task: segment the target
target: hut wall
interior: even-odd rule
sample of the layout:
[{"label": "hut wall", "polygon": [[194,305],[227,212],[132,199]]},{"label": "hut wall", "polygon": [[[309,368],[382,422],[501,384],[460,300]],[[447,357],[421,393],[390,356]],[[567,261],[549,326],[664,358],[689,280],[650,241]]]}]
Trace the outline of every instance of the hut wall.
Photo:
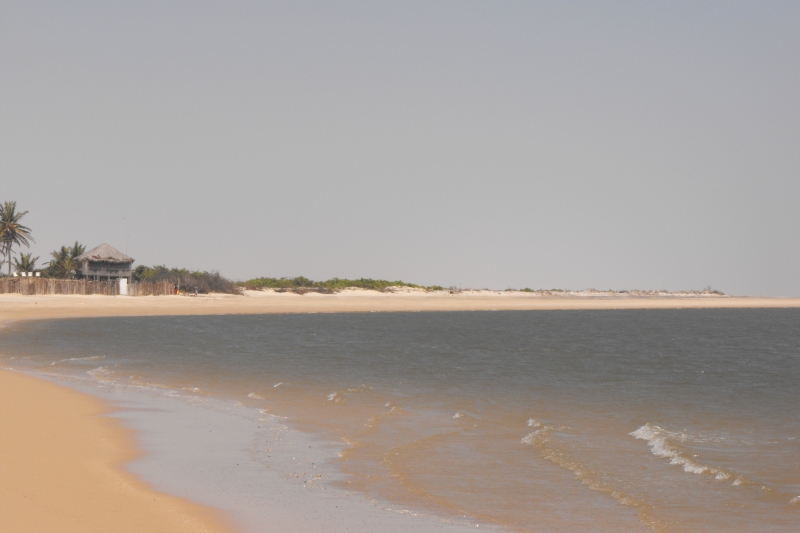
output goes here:
[{"label": "hut wall", "polygon": [[132,277],[132,263],[123,263],[101,262],[86,260],[81,261],[80,273],[82,277],[91,278],[96,277],[112,279],[123,277],[128,278]]}]

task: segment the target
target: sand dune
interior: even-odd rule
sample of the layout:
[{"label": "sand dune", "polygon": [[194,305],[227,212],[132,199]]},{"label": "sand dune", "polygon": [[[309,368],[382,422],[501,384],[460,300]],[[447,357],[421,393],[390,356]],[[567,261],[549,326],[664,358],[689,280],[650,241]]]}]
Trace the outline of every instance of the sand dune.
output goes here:
[{"label": "sand dune", "polygon": [[137,297],[86,296],[34,296],[0,295],[0,320],[36,319],[77,317],[234,314],[337,312],[382,312],[581,309],[664,309],[687,308],[771,308],[800,307],[800,298],[785,298],[678,295],[641,296],[632,294],[608,296],[604,293],[569,294],[562,296],[533,293],[486,291],[465,291],[452,294],[448,291],[427,292],[421,291],[402,291],[394,293],[360,290],[347,290],[333,295],[310,293],[303,295],[270,291],[246,291],[243,296],[223,295]]}]

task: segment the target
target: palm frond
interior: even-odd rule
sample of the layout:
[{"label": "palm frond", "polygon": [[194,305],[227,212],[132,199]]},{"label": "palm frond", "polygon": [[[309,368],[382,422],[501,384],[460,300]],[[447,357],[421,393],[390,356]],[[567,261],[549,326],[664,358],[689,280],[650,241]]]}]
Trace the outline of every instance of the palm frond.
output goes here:
[{"label": "palm frond", "polygon": [[[29,212],[27,211],[16,212],[16,201],[5,201],[0,208],[0,239],[6,258],[11,258],[11,253],[14,245],[29,247],[31,242],[35,242],[31,234],[31,229],[20,222],[23,217]],[[11,263],[9,260],[9,275],[11,268]]]}]

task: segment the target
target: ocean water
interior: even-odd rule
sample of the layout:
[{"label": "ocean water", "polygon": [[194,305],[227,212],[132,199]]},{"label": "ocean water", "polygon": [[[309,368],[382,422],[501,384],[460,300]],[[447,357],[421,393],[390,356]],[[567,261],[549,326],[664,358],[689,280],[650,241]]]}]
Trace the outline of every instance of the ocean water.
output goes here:
[{"label": "ocean water", "polygon": [[[9,324],[0,331],[0,366],[71,378],[110,387],[147,390],[188,399],[201,410],[225,404],[280,420],[289,431],[330,444],[329,452],[308,460],[309,468],[293,466],[292,438],[282,444],[283,464],[275,464],[280,444],[254,429],[246,438],[231,430],[231,452],[247,448],[247,457],[306,484],[363,495],[385,507],[513,531],[795,532],[800,524],[800,309],[735,310],[643,310],[325,314],[71,319]],[[203,493],[214,504],[215,483],[209,482]],[[225,431],[214,435],[224,448]],[[248,522],[256,532],[258,519]]]}]

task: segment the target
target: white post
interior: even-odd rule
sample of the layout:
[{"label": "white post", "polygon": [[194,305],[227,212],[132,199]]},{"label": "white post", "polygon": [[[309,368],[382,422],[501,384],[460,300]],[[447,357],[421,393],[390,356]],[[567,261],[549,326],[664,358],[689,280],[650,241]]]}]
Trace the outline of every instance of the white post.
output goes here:
[{"label": "white post", "polygon": [[125,296],[129,295],[128,294],[128,287],[127,282],[128,282],[127,278],[120,278],[119,281],[119,294]]}]

